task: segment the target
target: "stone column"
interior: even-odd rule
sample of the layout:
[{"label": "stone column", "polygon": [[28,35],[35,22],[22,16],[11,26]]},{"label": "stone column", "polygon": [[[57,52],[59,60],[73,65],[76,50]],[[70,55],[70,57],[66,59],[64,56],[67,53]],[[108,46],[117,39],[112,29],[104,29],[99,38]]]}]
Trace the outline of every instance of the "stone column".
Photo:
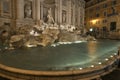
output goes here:
[{"label": "stone column", "polygon": [[41,20],[43,20],[43,0],[40,1],[41,13]]},{"label": "stone column", "polygon": [[80,13],[81,9],[80,11],[80,6],[78,4],[78,25],[80,28]]},{"label": "stone column", "polygon": [[58,7],[58,23],[61,24],[62,22],[62,0],[58,0],[58,4],[59,2]]},{"label": "stone column", "polygon": [[82,18],[81,20],[82,16],[82,15],[81,11],[82,13],[81,4],[80,2],[80,8],[79,6],[80,13],[79,17],[80,15],[80,20],[79,18],[80,22],[80,26],[81,28]]},{"label": "stone column", "polygon": [[17,2],[16,7],[16,19],[15,26],[17,27],[21,27],[22,25],[23,27],[22,22],[24,19],[24,3],[25,5],[24,0],[16,0],[16,4]]},{"label": "stone column", "polygon": [[32,14],[33,12],[32,16],[35,21],[36,19],[36,15],[37,17],[36,13],[36,9],[37,11],[36,6],[37,8],[36,4],[36,0],[33,0],[32,3]]},{"label": "stone column", "polygon": [[85,1],[83,1],[83,27],[86,25],[84,24],[85,22]]},{"label": "stone column", "polygon": [[71,8],[71,23],[73,26],[73,3],[72,1]]},{"label": "stone column", "polygon": [[79,29],[79,18],[80,20],[79,15],[79,10],[78,1],[76,4],[75,10],[76,9],[75,13],[76,11],[75,16],[75,18],[78,20],[76,21],[75,19],[75,26],[76,24]]},{"label": "stone column", "polygon": [[73,6],[73,25],[75,25],[75,11],[76,13],[75,8],[75,3]]},{"label": "stone column", "polygon": [[12,31],[14,31],[16,27],[16,16],[17,18],[16,14],[17,4],[16,6],[17,1],[16,0],[12,0],[11,2],[12,6],[11,5],[12,11],[12,15],[11,13],[12,16],[11,23],[10,27],[11,26]]},{"label": "stone column", "polygon": [[85,26],[85,23],[84,25],[85,21],[85,8],[84,6],[83,15],[83,26]]},{"label": "stone column", "polygon": [[68,0],[67,11],[67,23],[70,24],[71,24],[71,0]]},{"label": "stone column", "polygon": [[82,8],[82,27],[84,27],[84,22],[85,18],[84,20],[85,16],[85,10],[83,5]]},{"label": "stone column", "polygon": [[40,0],[35,0],[37,1],[36,4],[37,7],[35,8],[37,8],[36,11],[37,9],[36,14],[37,15],[36,18],[38,20],[40,20]]},{"label": "stone column", "polygon": [[24,19],[24,0],[17,0],[17,19]]},{"label": "stone column", "polygon": [[58,6],[58,0],[55,0],[55,22],[58,23],[58,8],[59,4]]}]

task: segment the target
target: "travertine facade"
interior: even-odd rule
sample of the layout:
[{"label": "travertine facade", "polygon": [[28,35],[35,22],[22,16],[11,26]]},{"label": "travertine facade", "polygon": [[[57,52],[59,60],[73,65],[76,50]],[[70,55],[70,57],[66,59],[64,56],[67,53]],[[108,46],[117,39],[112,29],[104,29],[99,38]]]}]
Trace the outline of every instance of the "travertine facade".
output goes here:
[{"label": "travertine facade", "polygon": [[53,18],[57,24],[62,24],[64,23],[78,26],[78,28],[80,28],[84,26],[84,13],[85,1],[83,0],[0,0],[0,25],[8,25],[12,27],[20,26],[25,25],[27,24],[32,25],[37,21],[43,20],[45,23],[47,20],[47,18],[46,17],[48,13],[47,12],[51,7],[51,10]]}]

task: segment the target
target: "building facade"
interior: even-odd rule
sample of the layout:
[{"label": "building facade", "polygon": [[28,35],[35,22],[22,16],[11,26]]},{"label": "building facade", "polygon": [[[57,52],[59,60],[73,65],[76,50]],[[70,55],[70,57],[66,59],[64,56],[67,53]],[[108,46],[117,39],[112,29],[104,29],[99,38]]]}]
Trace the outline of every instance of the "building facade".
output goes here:
[{"label": "building facade", "polygon": [[83,0],[0,0],[0,26],[3,25],[8,25],[12,27],[20,26],[25,25],[27,24],[32,25],[37,21],[43,20],[45,23],[47,19],[46,17],[48,13],[48,10],[51,9],[52,14],[53,18],[57,24],[62,24],[64,23],[78,26],[78,28],[85,26],[84,25],[84,17],[85,1]]},{"label": "building facade", "polygon": [[95,32],[101,35],[99,36],[106,37],[104,36],[109,36],[109,37],[113,35],[114,36],[120,36],[120,0],[92,0],[88,2],[87,1],[86,8],[86,17],[85,19],[86,23],[85,23],[88,30],[93,29],[95,31],[97,31]]}]

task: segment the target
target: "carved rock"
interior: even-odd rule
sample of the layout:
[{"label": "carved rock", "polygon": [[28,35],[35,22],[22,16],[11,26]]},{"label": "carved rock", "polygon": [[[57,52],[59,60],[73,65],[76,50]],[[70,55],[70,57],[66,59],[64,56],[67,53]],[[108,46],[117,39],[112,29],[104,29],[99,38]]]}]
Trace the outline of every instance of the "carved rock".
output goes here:
[{"label": "carved rock", "polygon": [[24,43],[24,41],[25,35],[15,35],[10,38],[10,43],[11,47],[16,47],[14,48],[22,47]]},{"label": "carved rock", "polygon": [[83,38],[81,36],[74,33],[72,33],[65,31],[61,31],[60,35],[59,36],[59,42],[73,42],[81,40],[83,40]]},{"label": "carved rock", "polygon": [[2,25],[4,26],[0,26],[0,41],[3,43],[7,43],[10,37],[10,27],[8,26]]},{"label": "carved rock", "polygon": [[43,33],[41,37],[42,39],[41,45],[44,46],[46,46],[53,43],[58,39],[58,34],[61,32],[57,29],[46,29]]}]

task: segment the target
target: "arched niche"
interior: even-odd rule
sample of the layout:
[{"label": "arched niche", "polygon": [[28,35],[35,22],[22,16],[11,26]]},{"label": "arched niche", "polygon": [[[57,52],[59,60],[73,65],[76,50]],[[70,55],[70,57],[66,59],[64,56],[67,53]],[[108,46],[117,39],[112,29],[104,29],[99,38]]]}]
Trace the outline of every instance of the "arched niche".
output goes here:
[{"label": "arched niche", "polygon": [[25,0],[24,3],[24,18],[32,18],[33,10],[33,1],[31,0]]},{"label": "arched niche", "polygon": [[44,0],[43,3],[43,19],[46,23],[47,19],[48,11],[51,7],[51,12],[54,20],[55,18],[55,0]]}]

